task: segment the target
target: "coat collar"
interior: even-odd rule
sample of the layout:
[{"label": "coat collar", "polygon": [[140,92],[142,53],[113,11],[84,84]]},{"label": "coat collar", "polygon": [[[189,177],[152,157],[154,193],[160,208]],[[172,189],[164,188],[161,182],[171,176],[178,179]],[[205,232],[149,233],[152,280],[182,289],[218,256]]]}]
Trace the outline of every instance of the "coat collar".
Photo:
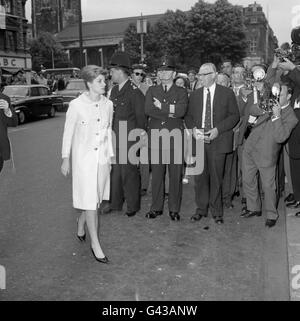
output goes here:
[{"label": "coat collar", "polygon": [[119,85],[117,85],[114,87],[115,95],[113,96],[118,97],[124,94],[125,91],[126,93],[126,91],[131,85],[131,83],[129,79],[125,82],[125,83],[121,89],[120,91],[119,89]]}]

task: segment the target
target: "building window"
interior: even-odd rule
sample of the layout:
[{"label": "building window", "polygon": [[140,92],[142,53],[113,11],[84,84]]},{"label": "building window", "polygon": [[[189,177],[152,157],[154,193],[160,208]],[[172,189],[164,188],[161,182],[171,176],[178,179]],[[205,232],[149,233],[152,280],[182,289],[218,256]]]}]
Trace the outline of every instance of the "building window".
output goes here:
[{"label": "building window", "polygon": [[5,31],[0,29],[0,50],[4,50],[5,48],[4,43],[5,45]]},{"label": "building window", "polygon": [[257,23],[257,17],[251,17],[250,22],[251,23]]},{"label": "building window", "polygon": [[12,31],[6,31],[6,49],[12,51],[16,51],[17,45],[16,47],[17,42],[16,37],[16,32]]},{"label": "building window", "polygon": [[0,3],[1,7],[4,7],[6,13],[9,14],[13,14],[13,9],[14,11],[13,4],[13,0],[0,0]]},{"label": "building window", "polygon": [[22,17],[26,18],[24,17],[26,17],[25,12],[25,3],[22,3]]},{"label": "building window", "polygon": [[252,54],[256,53],[257,47],[257,39],[255,38],[251,38],[249,41],[249,49],[250,53],[254,53]]},{"label": "building window", "polygon": [[67,9],[71,9],[72,8],[71,5],[71,0],[67,0]]}]

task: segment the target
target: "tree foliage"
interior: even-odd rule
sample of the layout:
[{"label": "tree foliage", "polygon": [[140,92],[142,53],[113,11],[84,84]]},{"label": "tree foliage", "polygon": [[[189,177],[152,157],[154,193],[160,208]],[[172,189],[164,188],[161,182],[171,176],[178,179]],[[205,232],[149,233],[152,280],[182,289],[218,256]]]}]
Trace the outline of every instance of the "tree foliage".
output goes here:
[{"label": "tree foliage", "polygon": [[[243,23],[242,7],[230,4],[227,0],[217,0],[214,4],[208,3],[203,0],[199,0],[189,11],[185,12],[179,10],[173,11],[168,10],[158,22],[153,26],[149,26],[148,32],[145,36],[146,61],[148,65],[153,66],[157,65],[159,58],[166,54],[171,54],[176,58],[179,68],[184,69],[193,66],[199,67],[202,63],[210,61],[219,64],[224,58],[239,62],[245,56],[247,43],[246,44],[245,27]],[[124,41],[126,50],[128,50],[132,58],[137,62],[140,58],[140,36],[136,34],[136,28],[132,24],[127,30]]]},{"label": "tree foliage", "polygon": [[30,53],[32,57],[32,69],[37,71],[41,71],[41,64],[46,68],[52,68],[52,58],[53,56],[55,68],[64,67],[69,67],[71,66],[66,53],[63,51],[62,47],[55,39],[53,35],[47,32],[42,32],[38,38],[31,40],[30,44]]}]

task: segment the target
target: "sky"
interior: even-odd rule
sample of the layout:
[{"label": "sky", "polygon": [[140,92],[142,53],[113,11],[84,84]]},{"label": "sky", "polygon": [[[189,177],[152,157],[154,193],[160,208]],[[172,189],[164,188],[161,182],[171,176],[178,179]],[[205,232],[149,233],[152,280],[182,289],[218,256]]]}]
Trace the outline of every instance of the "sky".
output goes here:
[{"label": "sky", "polygon": [[[167,9],[174,10],[178,9],[184,11],[189,10],[198,0],[82,0],[82,10],[83,22],[134,16],[153,14],[164,13]],[[265,13],[269,18],[269,23],[280,44],[284,42],[291,42],[290,36],[292,28],[300,24],[300,0],[257,0],[256,2],[262,5]],[[255,2],[250,0],[229,0],[230,3],[246,6]],[[26,16],[29,21],[31,21],[31,1],[27,0],[26,9]],[[212,3],[216,0],[206,0],[206,2]]]}]

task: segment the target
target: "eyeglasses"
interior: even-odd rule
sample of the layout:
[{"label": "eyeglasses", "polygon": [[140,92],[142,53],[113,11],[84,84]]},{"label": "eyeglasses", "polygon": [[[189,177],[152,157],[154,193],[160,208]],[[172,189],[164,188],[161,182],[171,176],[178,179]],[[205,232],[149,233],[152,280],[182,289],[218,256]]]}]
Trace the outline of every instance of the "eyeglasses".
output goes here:
[{"label": "eyeglasses", "polygon": [[201,73],[203,74],[199,73],[197,75],[198,77],[205,76],[209,75],[214,73],[215,72],[211,72],[207,73]]},{"label": "eyeglasses", "polygon": [[135,76],[144,76],[144,73],[135,72],[135,74],[134,72]]}]

